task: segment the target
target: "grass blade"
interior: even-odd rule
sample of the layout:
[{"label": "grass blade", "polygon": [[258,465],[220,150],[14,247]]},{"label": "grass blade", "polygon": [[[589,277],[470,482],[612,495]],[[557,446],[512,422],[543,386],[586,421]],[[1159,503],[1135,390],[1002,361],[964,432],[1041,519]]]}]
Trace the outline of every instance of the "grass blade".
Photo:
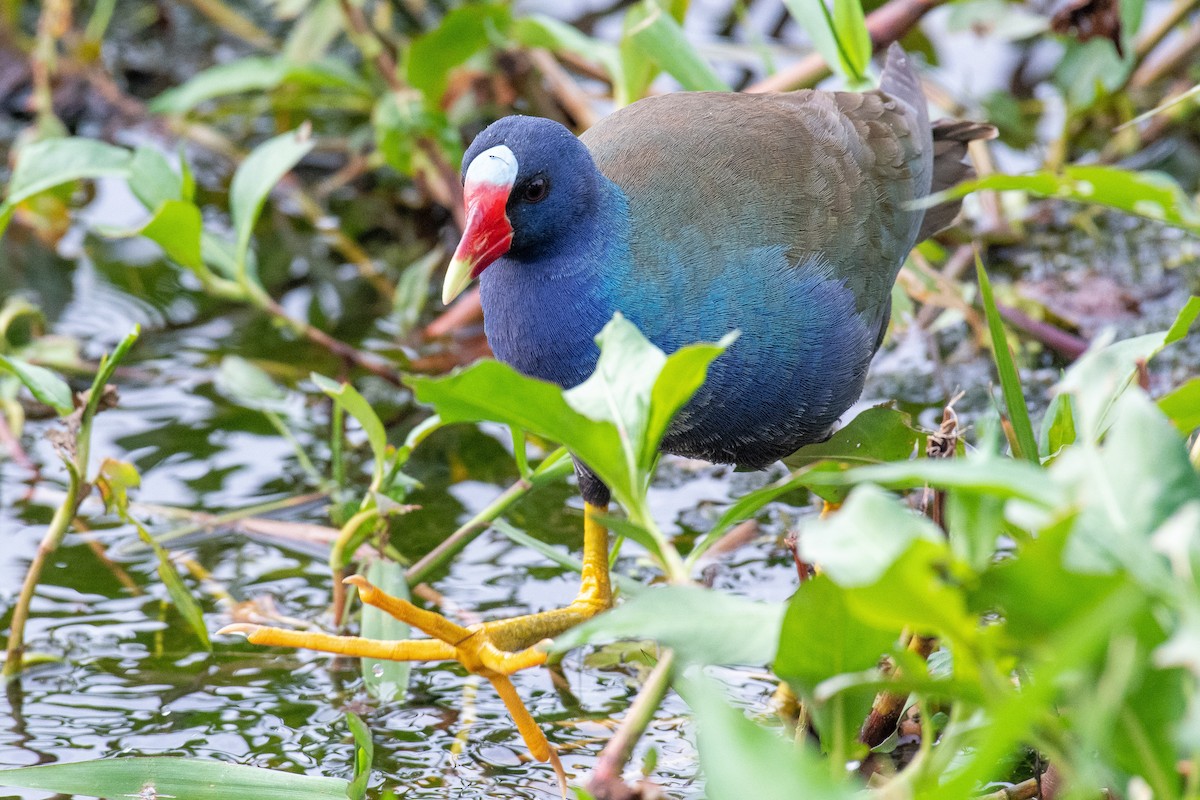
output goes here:
[{"label": "grass blade", "polygon": [[1014,359],[1007,342],[1006,333],[997,307],[989,280],[980,258],[976,253],[977,275],[984,309],[992,342],[994,355],[1005,403],[1014,432],[1013,450],[1016,456],[1038,464],[1039,460],[1037,445]]}]

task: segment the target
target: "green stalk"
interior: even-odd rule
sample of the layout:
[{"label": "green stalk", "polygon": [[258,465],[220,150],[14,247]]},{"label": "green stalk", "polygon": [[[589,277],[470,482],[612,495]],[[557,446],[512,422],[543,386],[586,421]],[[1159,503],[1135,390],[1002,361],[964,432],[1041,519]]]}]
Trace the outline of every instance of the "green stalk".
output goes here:
[{"label": "green stalk", "polygon": [[625,765],[631,757],[636,744],[651,722],[669,687],[675,655],[671,649],[664,649],[617,731],[606,745],[598,758],[588,787],[593,793],[600,794],[603,789],[623,784],[621,777]]},{"label": "green stalk", "polygon": [[14,611],[2,674],[6,682],[17,676],[23,668],[24,633],[34,593],[47,560],[59,547],[83,498],[82,481],[75,465],[68,463],[70,481],[64,501],[57,509],[26,574]]},{"label": "green stalk", "polygon": [[553,454],[526,478],[519,479],[486,507],[459,528],[441,543],[408,569],[405,576],[410,586],[425,581],[431,573],[449,561],[471,542],[490,527],[493,522],[532,490],[561,480],[572,472],[573,465],[565,450],[561,449]]},{"label": "green stalk", "polygon": [[84,404],[77,412],[80,416],[79,426],[74,438],[75,449],[72,458],[62,457],[70,478],[66,496],[56,511],[25,577],[14,612],[4,664],[0,672],[7,683],[23,670],[24,633],[34,594],[47,561],[60,545],[77,513],[79,505],[91,490],[91,485],[84,481],[88,463],[92,423],[110,378],[119,362],[128,352],[140,333],[140,326],[136,328],[122,340],[110,355],[102,359]]}]

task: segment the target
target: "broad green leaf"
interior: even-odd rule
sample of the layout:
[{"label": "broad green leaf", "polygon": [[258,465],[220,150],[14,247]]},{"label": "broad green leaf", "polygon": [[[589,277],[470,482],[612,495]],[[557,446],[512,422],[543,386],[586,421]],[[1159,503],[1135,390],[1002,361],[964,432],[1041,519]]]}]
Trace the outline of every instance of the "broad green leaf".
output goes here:
[{"label": "broad green leaf", "polygon": [[279,182],[314,146],[306,127],[271,138],[257,147],[239,166],[232,179],[229,201],[233,225],[237,235],[235,255],[239,279],[247,275],[247,255],[254,226],[270,192]]},{"label": "broad green leaf", "polygon": [[1004,191],[1023,191],[1042,197],[1058,198],[1109,207],[1200,233],[1200,212],[1175,180],[1163,173],[1145,171],[1135,172],[1107,166],[1066,166],[1061,173],[1045,171],[1020,176],[996,174],[965,183],[915,202],[921,207],[930,207],[981,189]]},{"label": "broad green leaf", "polygon": [[65,416],[73,411],[73,400],[71,391],[67,383],[52,371],[24,361],[18,358],[0,355],[0,370],[5,370],[12,373],[26,386],[36,399],[55,409],[58,414]]},{"label": "broad green leaf", "polygon": [[659,71],[657,67],[646,54],[644,50],[636,45],[632,38],[632,32],[659,7],[651,0],[644,0],[630,6],[623,19],[622,26],[622,33],[618,48],[619,68],[614,75],[614,98],[617,106],[622,107],[643,98]]},{"label": "broad green leaf", "polygon": [[810,36],[814,46],[831,69],[836,71],[853,84],[863,83],[866,78],[866,68],[871,55],[871,44],[860,0],[832,0],[834,8],[831,12],[824,0],[785,0],[785,5],[791,14]]},{"label": "broad green leaf", "polygon": [[165,200],[158,206],[149,220],[140,227],[129,229],[116,229],[100,226],[97,231],[108,238],[128,238],[141,235],[160,245],[169,258],[194,272],[207,272],[202,256],[203,221],[200,209],[193,203],[181,200]]},{"label": "broad green leaf", "polygon": [[861,412],[826,441],[803,447],[784,459],[784,463],[793,470],[824,460],[831,460],[849,466],[857,466],[907,460],[912,456],[923,435],[912,424],[910,415],[887,405],[879,405]]},{"label": "broad green leaf", "polygon": [[382,482],[387,453],[387,433],[378,416],[367,401],[354,387],[347,383],[340,384],[313,372],[310,377],[320,390],[331,398],[357,421],[366,435],[373,453],[374,463],[374,476],[371,489],[377,490]]},{"label": "broad green leaf", "polygon": [[505,32],[511,24],[511,11],[506,4],[475,3],[453,9],[446,14],[436,28],[414,39],[409,47],[405,65],[406,82],[424,94],[427,104],[435,108],[439,107],[452,71],[477,53],[488,47],[494,37]]},{"label": "broad green leaf", "polygon": [[348,783],[339,779],[301,775],[224,762],[184,758],[158,757],[121,757],[0,770],[0,786],[42,790],[55,793],[115,798],[172,797],[189,800],[227,800],[232,797],[249,798],[256,800],[345,800]]},{"label": "broad green leaf", "polygon": [[186,114],[205,102],[228,95],[272,90],[286,83],[316,89],[331,89],[344,91],[370,98],[372,93],[369,84],[341,60],[329,59],[304,63],[292,62],[283,57],[269,56],[245,58],[212,67],[197,74],[186,82],[161,94],[150,103],[150,110],[159,114]]},{"label": "broad green leaf", "polygon": [[1047,481],[1043,470],[1026,462],[1007,459],[978,459],[969,457],[962,459],[922,459],[857,468],[843,474],[819,474],[807,476],[806,480],[815,483],[820,481],[835,485],[871,482],[894,488],[918,488],[926,484],[945,489],[957,489],[1025,500],[1046,508],[1053,508],[1063,501],[1063,493],[1058,487]]},{"label": "broad green leaf", "polygon": [[[978,619],[967,611],[964,594],[959,586],[947,579],[953,563],[952,556],[945,541],[921,538],[912,540],[906,550],[897,557],[872,584],[847,587],[846,600],[853,613],[870,623],[882,627],[904,627],[918,634],[945,638],[956,653],[968,654],[977,633]],[[973,668],[965,657],[956,660],[956,669],[960,675],[968,674]],[[955,648],[965,643],[968,647],[961,651]]]},{"label": "broad green leaf", "polygon": [[92,179],[109,176],[123,177],[128,176],[132,155],[128,150],[90,139],[74,137],[40,140],[19,148],[5,199],[0,206],[0,235],[2,235],[17,205],[38,194],[75,180]]},{"label": "broad green leaf", "polygon": [[154,211],[166,202],[183,200],[183,179],[172,169],[163,155],[156,149],[144,146],[136,149],[130,163],[128,180],[129,188],[148,211]]},{"label": "broad green leaf", "polygon": [[1034,463],[1039,463],[1039,455],[1019,374],[1008,344],[1007,335],[994,298],[990,282],[981,260],[976,252],[976,269],[979,286],[992,344],[993,353],[1009,417],[1015,436],[1013,444],[1014,455]]},{"label": "broad green leaf", "polygon": [[848,604],[845,591],[823,574],[802,583],[790,602],[784,616],[774,671],[805,699],[815,719],[825,749],[831,749],[835,738],[840,740],[840,752],[849,753],[855,748],[859,728],[874,702],[875,690],[870,687],[851,689],[818,701],[815,696],[817,686],[831,677],[872,669],[897,642],[901,632],[899,626],[881,627],[863,620],[854,613]]},{"label": "broad green leaf", "polygon": [[[411,664],[407,662],[362,658],[361,663],[364,685],[373,696],[386,702],[402,698],[408,686]],[[362,610],[361,633],[364,638],[387,640],[399,640],[409,638],[410,626],[374,606],[364,605]],[[407,600],[410,596],[403,568],[391,560],[377,559],[368,566],[366,576],[371,583],[389,594]]]},{"label": "broad green leaf", "polygon": [[800,533],[798,547],[805,562],[816,565],[835,583],[842,587],[863,586],[876,582],[891,565],[918,539],[942,543],[942,533],[932,522],[903,506],[895,496],[871,485],[864,485],[855,489],[844,506],[835,513],[807,524]]},{"label": "broad green leaf", "polygon": [[[827,441],[803,447],[795,453],[783,459],[784,464],[793,470],[824,461],[819,469],[831,471],[843,470],[855,466],[908,460],[913,454],[924,435],[913,427],[908,414],[886,406],[877,406],[861,413],[839,430]],[[811,485],[812,491],[831,504],[844,501],[850,487]]]},{"label": "broad green leaf", "polygon": [[648,589],[613,610],[594,617],[553,640],[553,652],[564,652],[584,644],[627,639],[652,639],[673,650],[682,662],[698,664],[767,664],[775,658],[779,629],[783,615],[783,605],[754,602],[731,595],[692,586],[671,586]]},{"label": "broad green leaf", "polygon": [[1077,568],[1096,571],[1119,567],[1128,571],[1149,593],[1164,589],[1171,583],[1168,562],[1150,546],[1150,536],[1185,504],[1200,497],[1200,476],[1190,462],[1185,442],[1158,409],[1141,391],[1129,391],[1120,397],[1113,409],[1113,422],[1099,448],[1079,446],[1061,455],[1050,470],[1050,475],[1072,492],[1074,504],[1080,508],[1076,530],[1067,547],[1068,561]]},{"label": "broad green leaf", "polygon": [[862,788],[849,781],[835,781],[828,766],[822,763],[815,752],[749,720],[739,711],[730,707],[719,690],[705,677],[698,675],[675,683],[676,688],[697,714],[697,742],[701,766],[706,776],[705,796],[713,800],[796,800],[803,798],[826,800],[850,800],[861,797]]},{"label": "broad green leaf", "polygon": [[667,12],[648,0],[648,12],[644,17],[626,31],[625,36],[648,59],[658,67],[672,76],[688,91],[729,91],[730,87],[718,76],[713,68],[696,50],[688,40],[681,25],[672,18]]},{"label": "broad green leaf", "polygon": [[1183,434],[1188,435],[1200,426],[1200,377],[1193,377],[1187,382],[1158,400],[1158,405],[1160,409]]},{"label": "broad green leaf", "polygon": [[721,352],[721,345],[693,345],[667,357],[640,334],[634,325],[619,314],[596,337],[602,351],[594,374],[585,383],[565,392],[552,384],[529,378],[498,362],[484,361],[440,379],[417,377],[407,379],[420,401],[433,405],[445,423],[489,420],[501,422],[566,444],[612,491],[616,499],[628,509],[637,507],[655,458],[665,419],[669,419],[689,397],[710,360]]},{"label": "broad green leaf", "polygon": [[1184,338],[1200,313],[1200,297],[1193,297],[1185,305],[1168,331],[1148,334],[1114,343],[1105,338],[1098,339],[1067,371],[1058,386],[1058,391],[1072,393],[1077,414],[1076,425],[1085,441],[1093,442],[1099,439],[1109,423],[1111,408],[1135,379],[1138,362],[1147,362],[1164,347]]}]

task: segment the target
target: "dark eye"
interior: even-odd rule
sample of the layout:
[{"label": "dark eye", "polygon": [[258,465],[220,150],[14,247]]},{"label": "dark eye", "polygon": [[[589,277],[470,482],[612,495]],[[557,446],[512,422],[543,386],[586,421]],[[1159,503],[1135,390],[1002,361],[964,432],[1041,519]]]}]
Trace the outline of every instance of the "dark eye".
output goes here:
[{"label": "dark eye", "polygon": [[523,191],[523,199],[529,203],[536,203],[541,201],[547,196],[549,189],[549,181],[541,176],[530,181],[525,187]]}]

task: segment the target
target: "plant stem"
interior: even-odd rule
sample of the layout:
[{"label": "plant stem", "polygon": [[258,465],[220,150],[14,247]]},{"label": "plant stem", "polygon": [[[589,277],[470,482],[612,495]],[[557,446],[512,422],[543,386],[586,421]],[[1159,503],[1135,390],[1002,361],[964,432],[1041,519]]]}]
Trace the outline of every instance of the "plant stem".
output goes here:
[{"label": "plant stem", "polygon": [[632,796],[624,785],[621,775],[633,752],[634,746],[651,722],[669,687],[675,654],[669,649],[663,649],[658,662],[649,675],[621,725],[600,754],[587,788],[596,798],[621,797],[623,789],[626,796]]},{"label": "plant stem", "polygon": [[61,543],[80,504],[87,492],[83,490],[82,473],[74,469],[69,469],[70,479],[66,497],[56,511],[51,521],[26,574],[14,611],[2,674],[6,681],[15,677],[22,669],[22,659],[24,648],[24,633],[34,593],[46,563]]},{"label": "plant stem", "polygon": [[487,506],[407,570],[405,576],[410,586],[422,582],[434,571],[452,558],[482,533],[490,527],[491,523],[532,490],[541,486],[561,480],[573,471],[573,464],[568,457],[542,471],[535,471],[528,479],[524,478],[518,480]]}]

